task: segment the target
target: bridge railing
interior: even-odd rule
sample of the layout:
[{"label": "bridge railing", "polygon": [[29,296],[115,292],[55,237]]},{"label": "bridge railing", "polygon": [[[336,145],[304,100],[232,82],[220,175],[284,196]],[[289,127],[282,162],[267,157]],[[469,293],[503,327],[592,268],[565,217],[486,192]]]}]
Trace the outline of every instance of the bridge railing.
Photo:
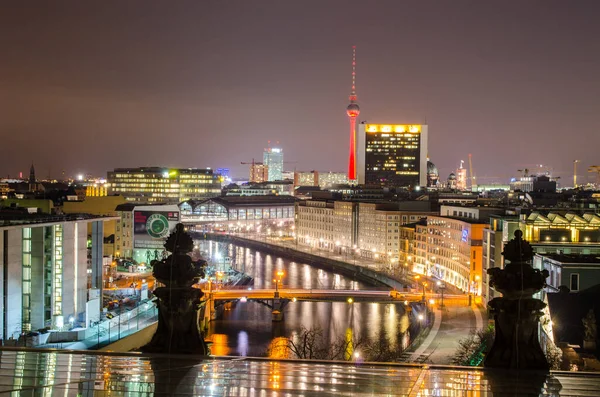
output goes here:
[{"label": "bridge railing", "polygon": [[[309,291],[313,290],[326,291],[350,291],[354,292],[359,291],[384,291],[388,292],[392,290],[387,287],[372,287],[360,289],[360,288],[353,289],[343,288],[326,288],[322,287],[312,288],[290,287],[283,284],[278,287],[279,290],[296,291]],[[258,291],[275,290],[275,287],[265,288],[256,288],[253,286],[221,286],[215,287],[213,283],[211,290],[214,292],[222,290],[227,291]],[[205,283],[202,287],[205,292],[208,291],[208,287]]]}]

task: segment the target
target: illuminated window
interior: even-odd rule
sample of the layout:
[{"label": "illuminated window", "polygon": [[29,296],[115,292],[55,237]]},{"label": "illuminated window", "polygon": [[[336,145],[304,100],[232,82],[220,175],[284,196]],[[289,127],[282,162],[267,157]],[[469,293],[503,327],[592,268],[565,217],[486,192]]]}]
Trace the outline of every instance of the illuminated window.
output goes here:
[{"label": "illuminated window", "polygon": [[22,249],[22,331],[31,331],[31,256],[31,228],[23,228],[22,235],[23,248]]}]

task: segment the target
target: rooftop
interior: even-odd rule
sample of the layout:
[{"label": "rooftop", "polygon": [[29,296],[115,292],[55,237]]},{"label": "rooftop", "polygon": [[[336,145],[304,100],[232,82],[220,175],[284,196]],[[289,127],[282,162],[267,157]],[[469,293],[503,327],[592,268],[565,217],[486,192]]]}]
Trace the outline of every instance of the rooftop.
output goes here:
[{"label": "rooftop", "polygon": [[14,226],[32,224],[36,224],[57,223],[99,219],[108,219],[106,220],[116,219],[115,217],[84,214],[75,214],[55,215],[39,213],[33,213],[31,214],[22,212],[0,211],[0,226]]},{"label": "rooftop", "polygon": [[251,196],[219,196],[204,200],[189,200],[185,202],[195,207],[201,204],[210,202],[211,201],[227,207],[240,206],[269,205],[290,205],[298,201],[294,196],[284,195],[255,195]]},{"label": "rooftop", "polygon": [[146,396],[167,395],[189,396],[206,395],[259,396],[338,396],[342,395],[431,396],[503,395],[518,396],[544,395],[561,396],[595,396],[600,388],[600,376],[591,373],[553,372],[549,374],[525,371],[513,373],[475,368],[441,366],[331,362],[327,361],[307,361],[213,357],[205,359],[178,356],[102,353],[98,352],[40,351],[4,348],[0,355],[0,393],[12,393],[16,395],[127,395]]},{"label": "rooftop", "polygon": [[207,173],[213,174],[213,170],[209,168],[205,169],[197,168],[173,168],[167,167],[147,166],[149,167],[125,168],[115,168],[114,171],[109,171],[109,173],[137,173],[141,172],[154,173],[162,173],[170,171],[176,171],[180,173],[196,172]]},{"label": "rooftop", "polygon": [[115,207],[115,211],[132,211],[137,207],[144,207],[165,206],[172,206],[177,204],[169,203],[141,203],[129,202],[131,203],[126,203],[120,204]]},{"label": "rooftop", "polygon": [[539,255],[559,262],[564,263],[582,264],[586,263],[591,264],[600,264],[600,256],[597,254],[573,254],[550,253],[546,254],[537,254]]}]

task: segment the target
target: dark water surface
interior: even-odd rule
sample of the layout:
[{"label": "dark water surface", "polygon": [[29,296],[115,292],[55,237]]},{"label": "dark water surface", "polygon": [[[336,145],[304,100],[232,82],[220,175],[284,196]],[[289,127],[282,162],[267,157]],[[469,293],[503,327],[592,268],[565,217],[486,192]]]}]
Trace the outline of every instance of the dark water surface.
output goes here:
[{"label": "dark water surface", "polygon": [[[213,340],[212,353],[216,355],[265,356],[274,339],[283,337],[294,338],[304,328],[317,328],[323,331],[323,337],[331,341],[351,335],[355,338],[367,338],[373,340],[384,334],[392,346],[407,346],[410,342],[410,321],[403,304],[387,303],[305,302],[290,302],[283,311],[285,319],[281,322],[271,322],[271,308],[256,302],[249,301],[244,303],[238,301],[218,319],[211,322],[208,337]],[[251,249],[223,243],[199,240],[197,243],[211,264],[220,269],[224,269],[230,266],[249,275],[254,278],[253,289],[275,288],[274,278],[278,271],[284,271],[283,288],[326,289],[362,289],[373,290],[377,288],[359,281],[353,280],[345,276],[317,268],[305,263],[299,263]]]}]

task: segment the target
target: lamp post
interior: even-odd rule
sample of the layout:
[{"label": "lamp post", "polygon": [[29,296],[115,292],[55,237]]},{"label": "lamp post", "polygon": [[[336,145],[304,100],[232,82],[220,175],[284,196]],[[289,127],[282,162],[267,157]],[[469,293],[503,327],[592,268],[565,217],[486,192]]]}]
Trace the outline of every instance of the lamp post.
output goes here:
[{"label": "lamp post", "polygon": [[[422,299],[426,304],[426,293],[425,288],[427,285],[426,281],[421,283],[423,289],[423,294]],[[415,278],[417,280],[417,284],[419,284],[420,282],[420,275],[416,275]]]},{"label": "lamp post", "polygon": [[441,301],[440,308],[444,309],[444,291],[446,287],[446,285],[444,282],[438,281],[437,284],[438,287],[441,292]]},{"label": "lamp post", "polygon": [[276,276],[278,277],[272,281],[276,282],[275,283],[275,298],[277,298],[279,297],[279,293],[278,288],[279,290],[279,285],[282,281],[282,277],[284,276],[284,272],[282,271],[277,271]]}]

